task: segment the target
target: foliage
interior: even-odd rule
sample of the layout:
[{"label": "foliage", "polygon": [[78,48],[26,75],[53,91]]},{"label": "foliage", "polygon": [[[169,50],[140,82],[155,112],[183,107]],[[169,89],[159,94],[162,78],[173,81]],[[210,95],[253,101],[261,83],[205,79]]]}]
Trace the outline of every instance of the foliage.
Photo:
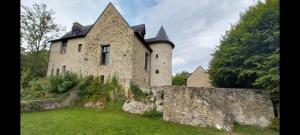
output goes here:
[{"label": "foliage", "polygon": [[32,71],[29,69],[23,69],[25,70],[21,70],[21,74],[20,83],[21,88],[25,88],[28,87],[28,83],[34,78]]},{"label": "foliage", "polygon": [[142,91],[139,86],[134,83],[135,82],[130,82],[130,89],[133,94],[133,97],[136,98],[142,97],[146,97],[152,93],[147,93]]},{"label": "foliage", "polygon": [[55,98],[64,97],[67,95],[65,94],[57,94],[49,92],[48,90],[50,86],[50,83],[48,78],[34,78],[33,80],[29,81],[28,86],[26,87],[21,88],[20,95],[21,93],[21,99],[24,100],[44,99],[47,98]]},{"label": "foliage", "polygon": [[[63,30],[58,24],[54,23],[54,13],[51,9],[49,10],[47,9],[45,4],[35,4],[31,7],[27,7],[22,4],[21,21],[21,44],[20,48],[21,52],[21,78],[27,78],[28,76],[35,77],[44,77],[46,74],[48,63],[48,49],[49,43],[48,41],[59,36],[59,32]],[[24,79],[26,80],[20,84],[22,87],[26,87],[28,80]],[[28,71],[31,71],[29,76]]]},{"label": "foliage", "polygon": [[186,82],[189,75],[189,72],[185,71],[180,72],[182,73],[177,73],[172,79],[172,85],[186,85]]},{"label": "foliage", "polygon": [[21,16],[21,41],[25,43],[28,50],[29,48],[30,52],[39,52],[47,49],[49,43],[47,42],[59,36],[59,31],[64,30],[59,25],[54,22],[54,16],[55,12],[52,9],[48,10],[46,5],[42,3],[40,4],[35,3],[31,7],[27,7],[23,5],[21,5],[22,9]]},{"label": "foliage", "polygon": [[271,129],[272,129],[276,131],[279,131],[280,129],[280,122],[279,118],[274,118],[271,122],[271,124],[267,127]]},{"label": "foliage", "polygon": [[143,116],[154,119],[161,119],[163,117],[163,113],[161,112],[159,112],[154,109],[150,110],[152,111],[145,112],[145,113],[141,115]]},{"label": "foliage", "polygon": [[209,71],[210,77],[214,86],[219,87],[259,88],[272,90],[273,93],[279,91],[279,49],[279,0],[267,0],[266,3],[259,2],[254,6],[249,8],[249,10],[242,14],[239,23],[232,27],[230,31],[227,31],[222,40],[220,45],[214,54],[209,66]]},{"label": "foliage", "polygon": [[121,85],[118,84],[118,78],[114,75],[112,78],[108,77],[109,78],[105,81],[107,82],[101,82],[98,76],[96,77],[92,76],[88,76],[82,79],[78,85],[77,84],[76,88],[79,92],[79,95],[81,99],[83,102],[87,100],[98,100],[101,98],[105,98],[106,101],[111,101],[109,100],[116,101],[124,101],[125,99],[124,91]]},{"label": "foliage", "polygon": [[62,75],[56,76],[50,76],[49,79],[50,85],[48,90],[51,92],[58,93],[64,93],[68,91],[74,86],[78,83],[77,76],[76,74],[72,73],[67,71],[67,72]]},{"label": "foliage", "polygon": [[142,116],[137,115],[129,114],[125,112],[114,112],[96,109],[89,109],[77,107],[73,107],[71,108],[57,109],[49,111],[33,112],[26,113],[22,112],[21,117],[20,123],[21,129],[20,131],[22,135],[82,135],[94,135],[98,134],[109,135],[231,135],[279,135],[279,133],[273,130],[267,129],[260,129],[251,127],[241,126],[235,127],[235,129],[231,132],[224,131],[212,128],[205,128],[185,125],[168,122],[161,120],[157,120],[146,118]]}]

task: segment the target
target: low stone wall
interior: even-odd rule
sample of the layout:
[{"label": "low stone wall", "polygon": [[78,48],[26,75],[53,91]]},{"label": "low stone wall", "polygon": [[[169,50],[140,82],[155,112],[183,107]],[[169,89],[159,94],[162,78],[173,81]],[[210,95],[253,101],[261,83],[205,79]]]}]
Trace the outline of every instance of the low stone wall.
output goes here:
[{"label": "low stone wall", "polygon": [[265,90],[243,89],[215,88],[196,88],[180,86],[173,86],[171,87],[165,87],[164,92],[164,100],[163,119],[167,121],[203,127],[214,127],[219,129],[232,130],[233,125],[234,121],[244,125],[249,125],[261,127],[266,127],[274,117],[273,107],[271,101],[269,92]]},{"label": "low stone wall", "polygon": [[77,91],[71,91],[69,96],[66,98],[55,98],[49,99],[35,100],[31,100],[21,101],[21,112],[27,112],[36,111],[49,110],[58,108],[62,108],[67,107],[73,105],[78,98]]}]

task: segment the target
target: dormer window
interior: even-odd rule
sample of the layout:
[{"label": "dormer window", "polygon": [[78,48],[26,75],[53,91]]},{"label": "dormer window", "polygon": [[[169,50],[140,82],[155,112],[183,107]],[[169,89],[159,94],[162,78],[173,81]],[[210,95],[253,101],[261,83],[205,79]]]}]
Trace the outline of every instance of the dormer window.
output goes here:
[{"label": "dormer window", "polygon": [[83,26],[77,22],[75,22],[74,24],[73,22],[72,33],[73,36],[81,34]]}]

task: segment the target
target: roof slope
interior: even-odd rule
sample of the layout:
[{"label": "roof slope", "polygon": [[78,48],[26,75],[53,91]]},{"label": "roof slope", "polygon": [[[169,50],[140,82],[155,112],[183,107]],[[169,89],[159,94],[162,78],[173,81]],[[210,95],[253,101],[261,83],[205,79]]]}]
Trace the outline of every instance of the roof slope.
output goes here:
[{"label": "roof slope", "polygon": [[[148,46],[152,43],[157,43],[162,42],[170,44],[172,47],[173,49],[175,46],[169,39],[162,25],[156,37],[152,38],[144,39],[145,34],[146,34],[145,24],[138,24],[140,25],[130,26],[130,27],[134,32],[137,38],[142,41],[144,46],[152,52],[151,48]],[[127,24],[129,27],[129,25],[119,12],[115,8],[112,3],[109,3],[109,4],[104,10],[95,22],[94,24],[83,26],[76,22],[76,25],[78,25],[81,27],[76,27],[77,30],[79,30],[79,33],[73,32],[72,30],[68,32],[60,38],[49,41],[50,42],[55,42],[65,40],[82,37],[85,37],[92,28],[97,21],[102,15],[109,6],[112,6],[116,11],[122,18]],[[73,29],[75,23],[74,22],[72,29]]]},{"label": "roof slope", "polygon": [[94,25],[85,25],[87,26],[82,26],[84,27],[80,30],[82,30],[80,34],[74,35],[73,36],[72,31],[67,32],[66,34],[59,38],[54,40],[51,40],[51,42],[59,41],[62,40],[76,38],[85,36],[92,27]]}]

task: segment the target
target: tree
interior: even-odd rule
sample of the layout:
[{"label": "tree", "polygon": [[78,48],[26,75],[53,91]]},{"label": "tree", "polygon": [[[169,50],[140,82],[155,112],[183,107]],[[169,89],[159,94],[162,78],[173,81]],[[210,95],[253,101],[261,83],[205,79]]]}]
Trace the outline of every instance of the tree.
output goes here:
[{"label": "tree", "polygon": [[186,82],[188,77],[190,73],[186,71],[182,71],[181,73],[177,73],[172,79],[172,85],[186,85]]},{"label": "tree", "polygon": [[279,53],[280,49],[279,44],[279,0],[267,0],[265,3],[259,2],[254,6],[249,8],[245,13],[241,15],[239,23],[231,27],[231,30],[226,32],[221,41],[220,45],[213,55],[213,59],[210,61],[209,70],[208,70],[213,86],[220,87],[259,88],[272,90],[273,94],[280,92],[279,91]]},{"label": "tree", "polygon": [[[28,68],[34,73],[39,76],[44,76],[46,73],[47,66],[44,65],[48,63],[48,57],[44,55],[48,50],[49,43],[48,42],[53,39],[58,37],[60,33],[59,32],[65,29],[54,22],[54,11],[48,10],[45,4],[33,4],[32,8],[27,7],[23,5],[21,6],[23,10],[21,13],[21,51],[22,49],[21,56],[21,69]],[[26,62],[29,63],[30,64],[26,64]]]}]

